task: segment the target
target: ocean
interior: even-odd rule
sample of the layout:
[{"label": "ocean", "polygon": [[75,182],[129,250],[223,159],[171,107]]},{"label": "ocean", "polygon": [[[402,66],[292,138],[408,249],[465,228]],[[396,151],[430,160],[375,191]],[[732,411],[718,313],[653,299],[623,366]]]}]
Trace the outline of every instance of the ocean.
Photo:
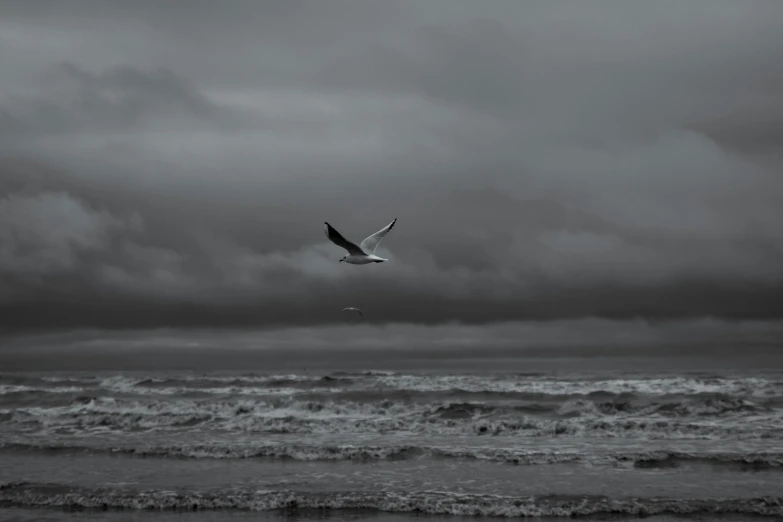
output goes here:
[{"label": "ocean", "polygon": [[464,361],[461,368],[415,370],[373,369],[280,370],[252,368],[236,371],[192,372],[3,372],[0,368],[0,521],[238,521],[283,518],[394,521],[425,517],[550,517],[622,520],[648,516],[656,520],[747,520],[783,516],[783,367],[669,361],[662,365],[640,360],[574,360],[498,361],[490,366]]}]

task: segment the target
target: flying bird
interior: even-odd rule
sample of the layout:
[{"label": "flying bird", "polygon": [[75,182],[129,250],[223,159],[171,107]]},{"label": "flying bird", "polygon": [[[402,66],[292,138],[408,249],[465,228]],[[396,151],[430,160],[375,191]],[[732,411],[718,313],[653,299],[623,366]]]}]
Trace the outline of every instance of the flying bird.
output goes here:
[{"label": "flying bird", "polygon": [[347,307],[343,309],[342,312],[351,311],[355,311],[355,312],[359,313],[360,316],[363,316],[363,313],[358,308],[352,307]]},{"label": "flying bird", "polygon": [[389,260],[374,255],[375,250],[383,238],[393,227],[397,219],[396,217],[391,223],[382,229],[364,239],[359,246],[347,240],[335,229],[328,222],[324,222],[326,235],[332,242],[348,251],[348,255],[345,256],[339,261],[359,265],[384,262]]}]

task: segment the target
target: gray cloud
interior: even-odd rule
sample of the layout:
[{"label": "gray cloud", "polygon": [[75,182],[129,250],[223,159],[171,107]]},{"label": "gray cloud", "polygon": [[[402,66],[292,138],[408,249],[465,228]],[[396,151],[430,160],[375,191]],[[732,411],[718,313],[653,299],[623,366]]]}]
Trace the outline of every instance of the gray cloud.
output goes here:
[{"label": "gray cloud", "polygon": [[[609,2],[589,8],[577,2],[555,6],[496,1],[481,7],[472,2],[284,2],[190,3],[187,10],[154,2],[10,2],[0,7],[0,38],[11,45],[0,82],[0,237],[0,324],[7,329],[198,327],[207,326],[308,327],[342,320],[329,311],[351,305],[366,308],[369,322],[489,324],[495,321],[714,317],[727,320],[780,319],[782,312],[783,261],[781,160],[773,109],[783,106],[778,72],[783,41],[778,28],[783,11],[780,2],[711,2],[700,11],[672,1],[633,6]],[[326,219],[350,238],[361,239],[395,217],[400,221],[380,249],[392,262],[367,268],[338,265],[341,251],[322,236]]]},{"label": "gray cloud", "polygon": [[64,193],[44,192],[32,196],[16,195],[0,200],[0,217],[4,224],[0,230],[2,270],[14,274],[44,274],[59,273],[73,269],[79,253],[107,248],[107,238],[112,228],[123,224],[106,213],[92,211]]},{"label": "gray cloud", "polygon": [[0,108],[0,135],[8,142],[24,145],[26,141],[71,133],[91,135],[107,133],[123,133],[136,130],[159,131],[187,128],[229,128],[241,123],[240,114],[233,114],[208,100],[186,81],[169,70],[161,68],[147,71],[127,66],[115,67],[100,73],[92,73],[70,62],[62,62],[46,69],[39,78],[45,86],[32,96],[11,95]]}]

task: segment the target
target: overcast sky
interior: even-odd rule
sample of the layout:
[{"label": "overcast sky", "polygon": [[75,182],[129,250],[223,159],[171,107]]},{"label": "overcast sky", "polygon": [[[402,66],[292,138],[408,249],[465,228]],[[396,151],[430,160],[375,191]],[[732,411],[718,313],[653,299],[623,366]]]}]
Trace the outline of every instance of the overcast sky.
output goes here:
[{"label": "overcast sky", "polygon": [[[346,327],[345,305],[360,307],[370,325],[409,323],[401,338],[442,324],[466,325],[474,335],[493,336],[498,322],[606,320],[634,321],[779,321],[783,316],[783,1],[776,0],[607,1],[339,0],[206,1],[6,0],[0,3],[0,326],[8,333],[78,329],[307,328]],[[398,217],[398,222],[378,249],[388,263],[360,266],[337,263],[345,252],[325,239],[324,220],[356,242]]]}]

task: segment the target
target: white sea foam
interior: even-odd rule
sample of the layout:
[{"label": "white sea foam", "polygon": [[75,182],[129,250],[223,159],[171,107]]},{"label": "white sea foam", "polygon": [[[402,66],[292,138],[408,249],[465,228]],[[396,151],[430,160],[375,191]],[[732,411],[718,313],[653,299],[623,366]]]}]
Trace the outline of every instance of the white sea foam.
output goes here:
[{"label": "white sea foam", "polygon": [[760,438],[783,439],[783,415],[780,410],[765,409],[728,401],[720,406],[696,402],[650,405],[633,408],[612,403],[596,404],[589,401],[573,400],[567,402],[547,416],[529,415],[512,404],[469,403],[456,401],[412,403],[405,401],[358,402],[352,401],[306,401],[289,398],[259,400],[238,398],[219,400],[138,400],[98,397],[62,406],[17,408],[9,422],[48,430],[87,431],[158,429],[216,429],[225,431],[291,433],[403,433],[507,436],[533,436],[582,435],[609,437],[678,438]]},{"label": "white sea foam", "polygon": [[18,385],[0,384],[0,395],[4,395],[13,394],[34,392],[41,393],[57,394],[58,393],[78,393],[84,390],[82,387],[70,386],[46,387],[40,387],[24,385]]},{"label": "white sea foam", "polygon": [[[210,375],[176,374],[146,376],[116,375],[103,377],[89,376],[80,377],[48,376],[40,378],[40,383],[69,384],[126,394],[169,395],[196,393],[219,395],[288,395],[300,393],[337,393],[348,390],[431,392],[444,392],[534,394],[559,396],[570,395],[613,394],[669,395],[722,394],[752,398],[783,396],[783,381],[759,377],[743,378],[705,378],[685,377],[602,379],[556,379],[538,376],[436,375],[416,375],[385,372],[366,372],[344,373],[327,376],[291,374],[257,375]],[[21,383],[0,384],[0,390],[47,389],[45,385],[39,386],[25,382],[23,389]]]},{"label": "white sea foam", "polygon": [[516,377],[491,377],[471,375],[436,376],[390,375],[377,378],[377,383],[381,386],[394,389],[421,391],[434,391],[461,390],[475,392],[520,393],[534,393],[552,395],[569,395],[599,393],[624,394],[631,393],[654,395],[714,393],[739,394],[757,397],[764,397],[783,393],[783,385],[780,381],[761,378],[731,379],[727,378],[701,379],[682,377],[647,379],[583,380],[556,380],[544,378]]}]

